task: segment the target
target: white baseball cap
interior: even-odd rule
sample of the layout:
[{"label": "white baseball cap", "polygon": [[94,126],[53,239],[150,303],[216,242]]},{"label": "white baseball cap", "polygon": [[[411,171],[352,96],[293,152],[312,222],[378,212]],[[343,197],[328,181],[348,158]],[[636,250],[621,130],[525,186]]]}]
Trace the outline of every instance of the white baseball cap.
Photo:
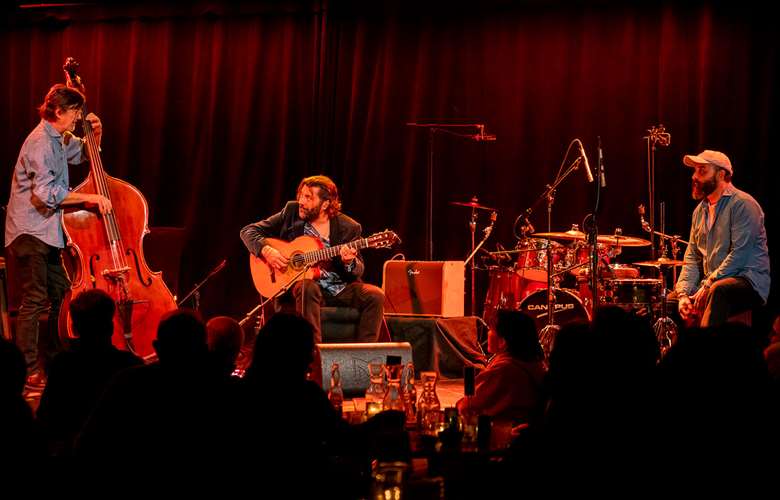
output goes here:
[{"label": "white baseball cap", "polygon": [[683,161],[686,166],[694,168],[699,165],[704,165],[709,164],[723,169],[729,172],[729,174],[733,175],[733,169],[729,158],[722,152],[710,150],[706,150],[696,155],[685,155]]}]

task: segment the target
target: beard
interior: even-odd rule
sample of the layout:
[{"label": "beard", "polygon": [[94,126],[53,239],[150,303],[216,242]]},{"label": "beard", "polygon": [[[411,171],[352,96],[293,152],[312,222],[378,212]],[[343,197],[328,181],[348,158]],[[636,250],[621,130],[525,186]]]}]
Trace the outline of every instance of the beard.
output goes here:
[{"label": "beard", "polygon": [[300,207],[299,212],[301,219],[305,221],[310,223],[318,218],[321,212],[322,206],[325,201],[321,201],[317,206],[310,209],[305,209],[307,208]]},{"label": "beard", "polygon": [[708,196],[715,191],[717,185],[716,180],[714,178],[699,182],[694,180],[692,184],[692,197],[698,201],[703,199]]}]

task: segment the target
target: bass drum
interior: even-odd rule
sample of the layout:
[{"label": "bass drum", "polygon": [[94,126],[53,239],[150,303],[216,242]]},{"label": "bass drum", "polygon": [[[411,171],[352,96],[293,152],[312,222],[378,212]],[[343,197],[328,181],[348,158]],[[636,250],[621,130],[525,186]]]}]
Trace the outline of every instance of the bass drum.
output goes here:
[{"label": "bass drum", "polygon": [[518,310],[523,299],[538,289],[546,289],[546,283],[528,280],[522,277],[513,269],[495,267],[489,269],[489,288],[484,302],[483,315],[484,321],[489,325],[494,325],[497,311],[503,309]]},{"label": "bass drum", "polygon": [[[554,312],[554,323],[559,326],[574,322],[587,322],[591,319],[589,312],[576,292],[565,289],[556,289],[554,293],[555,297]],[[547,288],[530,293],[521,303],[519,310],[527,314],[535,321],[538,331],[541,331],[548,324],[547,303]]]}]

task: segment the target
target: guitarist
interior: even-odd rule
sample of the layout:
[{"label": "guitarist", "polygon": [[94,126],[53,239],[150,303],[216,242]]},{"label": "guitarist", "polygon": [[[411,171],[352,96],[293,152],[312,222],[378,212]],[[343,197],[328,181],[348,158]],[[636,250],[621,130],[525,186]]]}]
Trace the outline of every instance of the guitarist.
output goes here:
[{"label": "guitarist", "polygon": [[683,163],[693,169],[692,182],[692,197],[700,201],[693,213],[689,245],[685,253],[683,268],[676,285],[680,315],[688,324],[699,320],[701,327],[718,326],[726,322],[730,316],[765,303],[769,293],[770,284],[769,259],[763,211],[757,201],[750,195],[734,187],[731,182],[733,169],[729,158],[721,152],[706,150],[698,155],[685,155]]},{"label": "guitarist", "polygon": [[[241,237],[248,250],[253,254],[266,260],[268,264],[282,270],[288,265],[288,257],[265,242],[265,238],[276,238],[289,241],[305,234],[319,239],[325,247],[347,243],[361,237],[361,225],[341,212],[341,204],[335,183],[325,175],[303,178],[297,189],[297,201],[289,201],[281,211],[264,220],[244,227],[241,231]],[[315,341],[319,344],[322,340],[320,325],[320,309],[321,305],[334,306],[349,306],[358,309],[361,315],[357,334],[359,342],[374,342],[378,340],[383,311],[384,293],[379,287],[364,283],[360,279],[364,271],[364,264],[357,250],[343,246],[339,256],[319,264],[319,276],[312,280],[301,280],[293,286],[292,291],[299,309],[315,328]]]}]

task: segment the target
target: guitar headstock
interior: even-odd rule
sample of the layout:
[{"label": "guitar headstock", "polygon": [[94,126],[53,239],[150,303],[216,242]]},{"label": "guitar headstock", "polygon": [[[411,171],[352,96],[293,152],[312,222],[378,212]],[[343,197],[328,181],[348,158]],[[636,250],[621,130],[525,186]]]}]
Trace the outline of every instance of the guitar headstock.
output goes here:
[{"label": "guitar headstock", "polygon": [[73,57],[68,57],[65,61],[63,68],[65,75],[66,83],[67,87],[75,89],[79,91],[83,94],[85,93],[83,82],[78,74],[79,64]]},{"label": "guitar headstock", "polygon": [[397,243],[401,243],[401,240],[395,232],[389,230],[385,230],[385,231],[378,233],[373,234],[366,238],[369,248],[388,248],[392,246]]}]

